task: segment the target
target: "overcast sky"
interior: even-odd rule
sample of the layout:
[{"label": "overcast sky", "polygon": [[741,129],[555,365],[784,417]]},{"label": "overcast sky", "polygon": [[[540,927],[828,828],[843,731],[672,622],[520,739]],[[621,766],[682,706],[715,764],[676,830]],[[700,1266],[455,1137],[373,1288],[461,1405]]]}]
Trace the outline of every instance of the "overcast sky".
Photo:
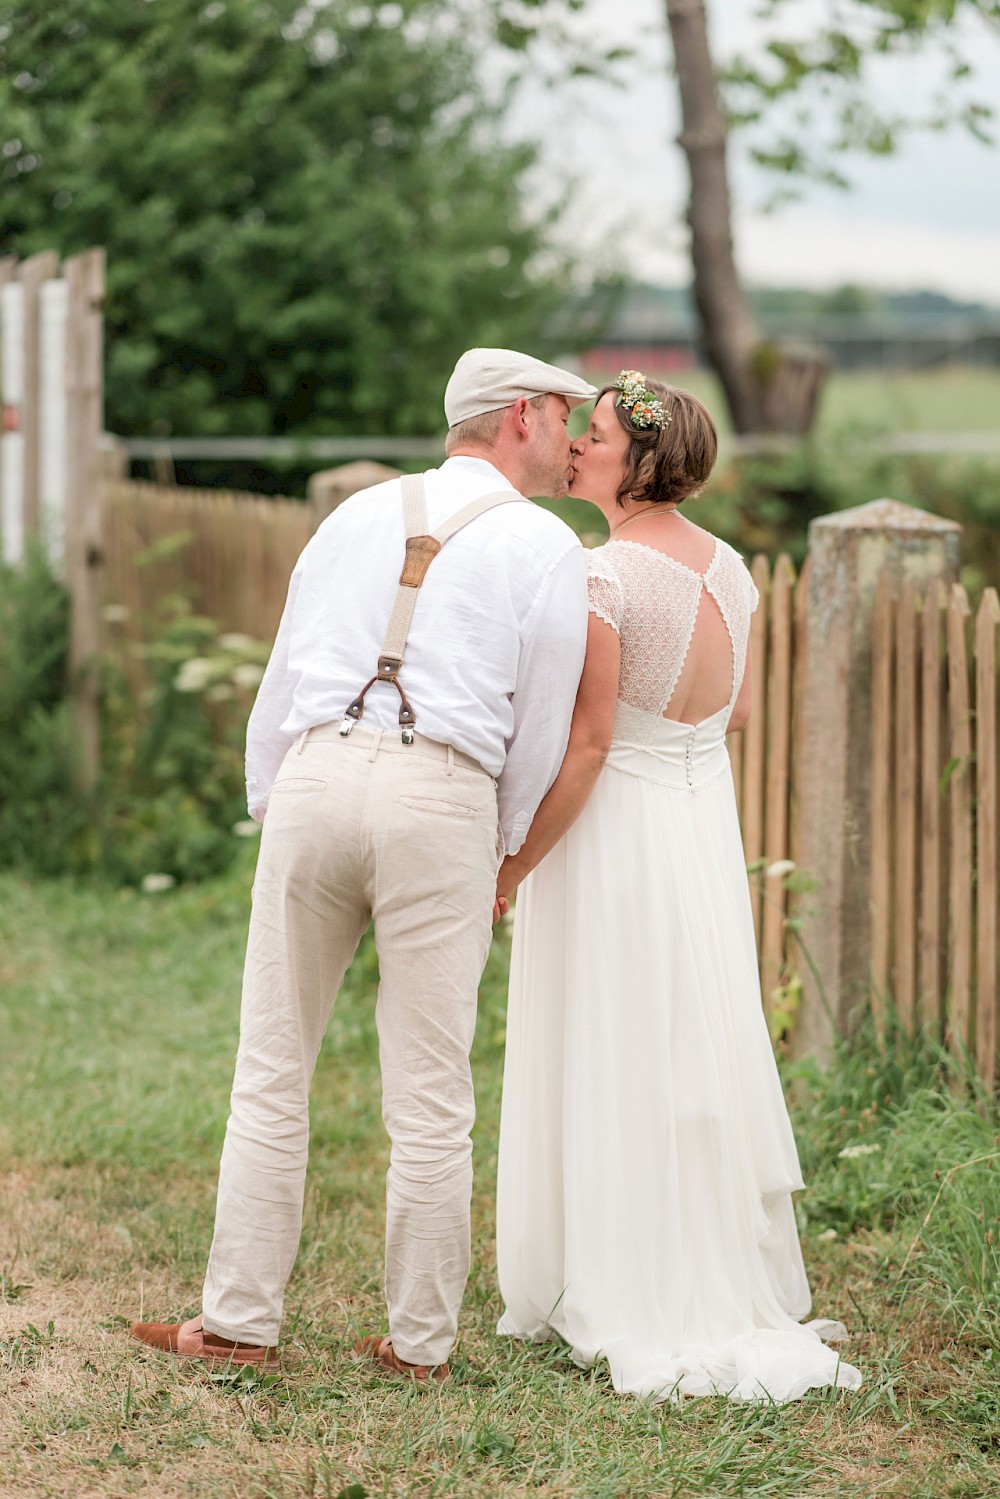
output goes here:
[{"label": "overcast sky", "polygon": [[[760,208],[775,182],[750,166],[741,154],[738,135],[730,151],[738,263],[750,283],[828,287],[850,281],[893,289],[930,288],[1000,306],[1000,147],[990,149],[957,128],[945,134],[911,136],[898,154],[888,158],[849,158],[848,169],[856,185],[850,193],[813,186],[801,203],[766,215]],[[674,140],[679,126],[675,84],[669,73],[664,0],[589,0],[577,27],[595,49],[625,42],[638,49],[636,59],[624,68],[625,90],[592,81],[570,82],[554,93],[527,86],[514,113],[514,129],[543,141],[544,169],[538,184],[539,198],[571,174],[577,178],[563,233],[596,257],[616,229],[614,259],[638,278],[674,284],[688,281],[683,214],[687,190],[686,164]],[[929,48],[925,55],[883,65],[876,80],[880,102],[908,107],[930,97],[941,74],[940,62]],[[756,0],[709,0],[710,37],[716,57],[751,49],[761,33]],[[1000,104],[1000,35],[979,25],[968,30],[966,49],[977,70],[978,97]],[[806,18],[816,0],[795,0],[785,8]]]}]

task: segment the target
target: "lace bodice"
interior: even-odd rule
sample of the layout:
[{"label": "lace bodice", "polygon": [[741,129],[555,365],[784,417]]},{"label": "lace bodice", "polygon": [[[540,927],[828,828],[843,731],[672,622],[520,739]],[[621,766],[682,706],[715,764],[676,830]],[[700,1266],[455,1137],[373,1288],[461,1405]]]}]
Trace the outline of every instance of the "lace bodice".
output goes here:
[{"label": "lace bodice", "polygon": [[621,639],[621,668],[614,740],[645,744],[659,724],[677,685],[692,639],[704,589],[717,603],[732,643],[734,669],[729,705],[731,712],[743,678],[749,634],[750,617],[758,603],[758,592],[742,559],[732,548],[717,538],[713,558],[703,575],[644,544],[626,540],[612,541],[588,553],[588,589],[590,610],[615,629]]}]

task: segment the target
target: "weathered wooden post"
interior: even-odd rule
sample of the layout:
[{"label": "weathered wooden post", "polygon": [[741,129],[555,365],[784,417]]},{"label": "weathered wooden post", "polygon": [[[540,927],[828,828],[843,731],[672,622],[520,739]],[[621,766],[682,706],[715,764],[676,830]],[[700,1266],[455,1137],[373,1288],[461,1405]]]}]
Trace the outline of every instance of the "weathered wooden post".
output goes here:
[{"label": "weathered wooden post", "polygon": [[90,789],[96,781],[99,767],[99,707],[100,583],[102,556],[100,472],[100,448],[103,425],[103,317],[105,258],[103,249],[93,249],[65,261],[64,269],[68,287],[67,366],[67,402],[68,436],[66,577],[71,599],[70,668],[80,759],[81,789]]},{"label": "weathered wooden post", "polygon": [[795,1053],[827,1054],[834,1033],[844,1034],[857,1007],[866,999],[869,987],[872,778],[871,768],[872,618],[878,580],[886,576],[896,590],[910,580],[922,590],[936,578],[950,584],[958,578],[961,526],[886,498],[813,521],[809,530],[811,560],[805,610],[805,656],[801,680],[801,747],[796,784],[798,839],[793,853],[800,870],[812,878],[814,887],[802,902],[802,939],[812,962],[806,964],[804,1001],[791,1043]]},{"label": "weathered wooden post", "polygon": [[358,491],[397,477],[400,471],[372,461],[359,461],[316,473],[309,478],[307,494],[311,517],[311,528],[314,532],[323,520],[347,498]]}]

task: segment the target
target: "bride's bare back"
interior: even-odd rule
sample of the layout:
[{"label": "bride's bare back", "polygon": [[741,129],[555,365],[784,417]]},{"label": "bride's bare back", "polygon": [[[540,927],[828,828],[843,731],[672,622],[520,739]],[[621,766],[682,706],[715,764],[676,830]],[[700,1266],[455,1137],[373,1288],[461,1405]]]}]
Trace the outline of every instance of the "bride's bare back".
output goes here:
[{"label": "bride's bare back", "polygon": [[598,613],[618,630],[622,642],[617,737],[646,739],[653,716],[696,725],[728,708],[732,716],[744,677],[750,615],[756,602],[756,590],[742,561],[732,549],[672,510],[639,517],[630,537],[615,538],[591,554],[591,600]]}]

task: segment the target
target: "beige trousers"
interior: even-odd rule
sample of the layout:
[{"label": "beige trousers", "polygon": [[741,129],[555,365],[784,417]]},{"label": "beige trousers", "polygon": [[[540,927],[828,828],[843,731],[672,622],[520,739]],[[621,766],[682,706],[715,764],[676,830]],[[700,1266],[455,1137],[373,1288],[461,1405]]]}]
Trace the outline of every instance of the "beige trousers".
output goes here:
[{"label": "beige trousers", "polygon": [[342,978],[372,918],[381,974],[376,1011],[383,1090],[383,1118],[392,1145],[387,1182],[386,1289],[389,1331],[397,1355],[408,1362],[433,1365],[448,1359],[470,1260],[471,1139],[474,1101],[469,1059],[475,1024],[478,987],[490,943],[492,906],[500,852],[495,782],[471,759],[427,739],[403,747],[399,732],[325,725],[311,731],[287,753],[273,790],[263,828],[245,966],[239,1050],[220,1174],[215,1231],[204,1290],[204,1327],[226,1338],[273,1346],[278,1342],[285,1286],[298,1248],[308,1149],[308,1096],[316,1058]]}]

